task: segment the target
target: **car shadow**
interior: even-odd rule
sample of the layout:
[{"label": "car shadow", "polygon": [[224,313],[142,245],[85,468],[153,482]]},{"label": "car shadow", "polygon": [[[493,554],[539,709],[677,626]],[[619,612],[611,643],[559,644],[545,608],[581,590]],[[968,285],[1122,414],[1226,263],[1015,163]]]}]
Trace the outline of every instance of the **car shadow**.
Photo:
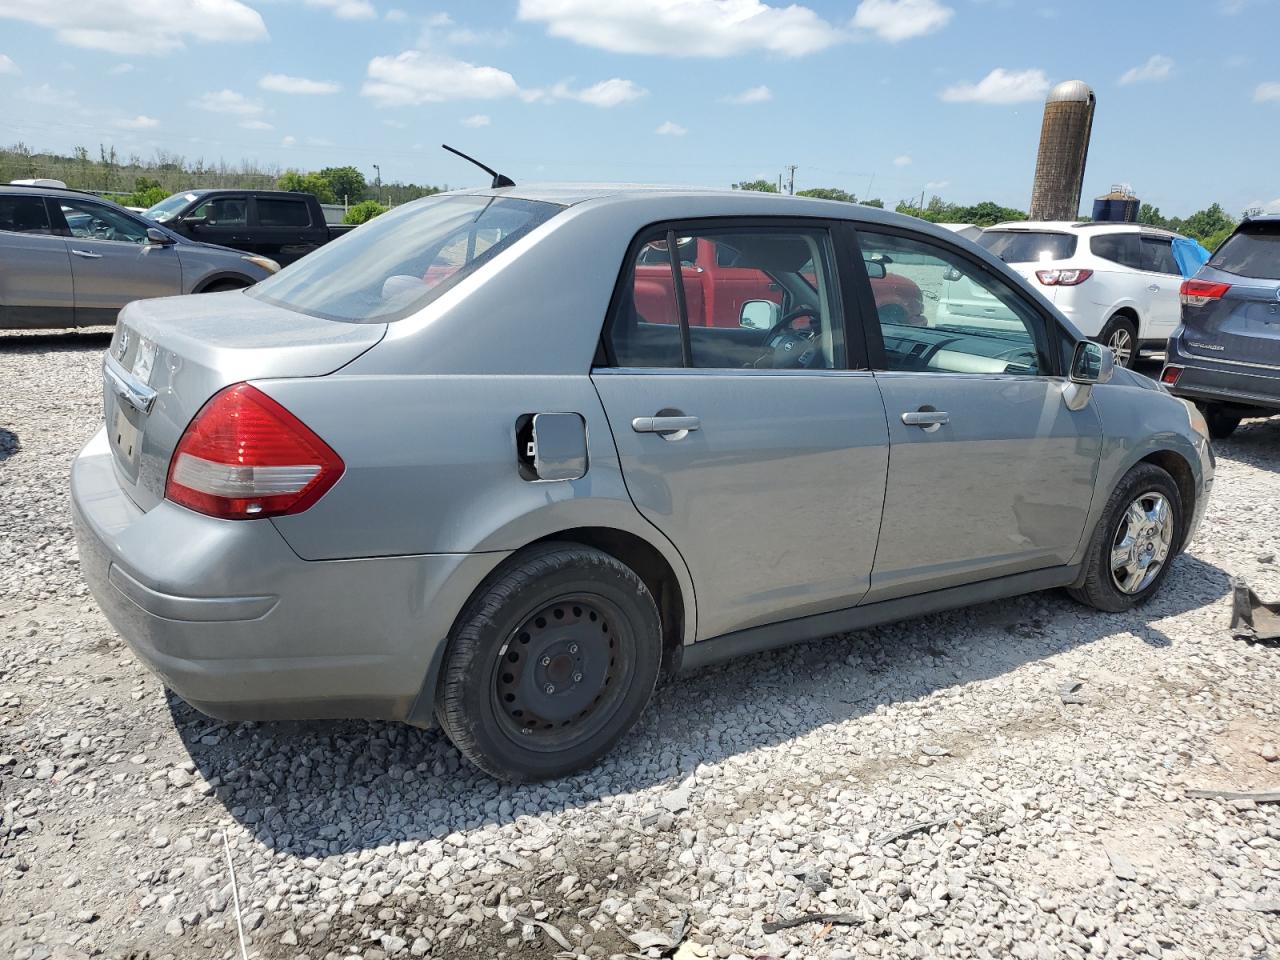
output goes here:
[{"label": "car shadow", "polygon": [[[396,723],[355,721],[230,723],[209,719],[170,694],[171,715],[190,756],[230,815],[273,851],[301,856],[325,856],[507,823],[522,815],[582,807],[608,796],[676,782],[700,764],[714,764],[739,754],[784,743],[825,725],[870,713],[880,705],[906,702],[1013,671],[1020,667],[1126,631],[1153,647],[1170,647],[1176,642],[1161,630],[1159,621],[1219,600],[1230,591],[1228,574],[1191,556],[1180,556],[1160,594],[1144,607],[1121,615],[1084,609],[1056,590],[924,617],[748,657],[692,674],[660,689],[639,724],[594,768],[547,784],[502,785],[468,765],[439,730],[423,730]],[[1056,691],[1040,676],[1027,696],[1059,705]],[[773,708],[762,722],[759,705],[763,700]]]},{"label": "car shadow", "polygon": [[0,462],[4,461],[18,453],[21,449],[21,444],[18,435],[7,429],[0,428]]},{"label": "car shadow", "polygon": [[1273,472],[1280,471],[1280,416],[1246,419],[1229,438],[1213,442],[1215,453],[1256,468]]},{"label": "car shadow", "polygon": [[113,333],[111,328],[96,327],[80,330],[40,331],[13,330],[0,332],[0,352],[34,349],[72,349],[97,348],[105,349],[109,346]]}]

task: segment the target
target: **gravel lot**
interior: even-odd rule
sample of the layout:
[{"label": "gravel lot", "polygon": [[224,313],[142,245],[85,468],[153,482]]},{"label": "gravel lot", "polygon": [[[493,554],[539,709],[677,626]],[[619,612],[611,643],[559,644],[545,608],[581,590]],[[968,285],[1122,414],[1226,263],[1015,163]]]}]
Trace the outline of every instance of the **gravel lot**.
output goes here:
[{"label": "gravel lot", "polygon": [[[687,917],[680,960],[698,957],[1280,957],[1280,805],[1186,798],[1185,787],[1280,788],[1276,693],[1280,652],[1230,638],[1228,576],[1245,576],[1265,597],[1280,597],[1280,420],[1251,422],[1220,448],[1217,486],[1200,539],[1177,563],[1160,597],[1136,615],[1100,615],[1051,592],[926,618],[749,659],[691,677],[660,692],[639,728],[596,770],[546,786],[502,787],[468,769],[438,732],[377,723],[226,724],[207,719],[167,695],[108,627],[79,580],[66,503],[67,465],[99,421],[99,359],[104,336],[11,336],[0,347],[0,957],[237,957],[237,923],[223,836],[229,843],[250,957],[289,958],[656,956]],[[809,912],[848,915],[766,934],[764,924]]]}]

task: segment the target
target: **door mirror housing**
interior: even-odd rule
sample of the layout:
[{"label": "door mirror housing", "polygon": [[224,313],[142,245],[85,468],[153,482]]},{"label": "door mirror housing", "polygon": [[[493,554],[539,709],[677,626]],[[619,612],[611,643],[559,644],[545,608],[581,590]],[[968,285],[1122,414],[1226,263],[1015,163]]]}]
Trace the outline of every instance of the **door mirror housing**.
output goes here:
[{"label": "door mirror housing", "polygon": [[1114,370],[1114,355],[1109,347],[1084,339],[1076,344],[1071,363],[1068,382],[1064,386],[1063,395],[1067,408],[1074,411],[1082,410],[1088,403],[1092,388],[1096,384],[1104,384],[1111,380]]},{"label": "door mirror housing", "polygon": [[175,244],[174,239],[163,231],[155,227],[147,228],[146,235],[147,241],[149,244],[162,246]]},{"label": "door mirror housing", "polygon": [[766,331],[771,330],[781,320],[781,309],[780,305],[768,300],[748,300],[742,306],[740,316],[740,326],[747,329]]},{"label": "door mirror housing", "polygon": [[865,260],[864,262],[869,279],[873,280],[886,278],[887,271],[883,260]]},{"label": "door mirror housing", "polygon": [[1113,375],[1115,362],[1113,353],[1109,347],[1089,340],[1077,342],[1073,356],[1070,373],[1070,380],[1075,383],[1088,385],[1108,383]]},{"label": "door mirror housing", "polygon": [[208,224],[208,218],[204,216],[198,216],[182,217],[178,222],[182,225],[190,228],[191,227],[203,226]]}]

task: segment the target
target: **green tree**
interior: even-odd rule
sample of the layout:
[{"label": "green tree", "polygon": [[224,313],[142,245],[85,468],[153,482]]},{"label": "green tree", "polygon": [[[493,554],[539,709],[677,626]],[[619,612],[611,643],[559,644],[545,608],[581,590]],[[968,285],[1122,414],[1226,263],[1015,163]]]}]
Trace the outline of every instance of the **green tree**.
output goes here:
[{"label": "green tree", "polygon": [[882,209],[884,208],[884,203],[882,199],[878,198],[875,198],[866,200],[860,202],[866,206]]},{"label": "green tree", "polygon": [[1228,215],[1216,201],[1208,207],[1192,214],[1181,222],[1181,231],[1209,246],[1208,241],[1222,235],[1223,239],[1235,226],[1235,220]]},{"label": "green tree", "polygon": [[373,200],[366,200],[352,206],[347,210],[342,223],[349,224],[362,224],[387,211],[388,208]]},{"label": "green tree", "polygon": [[352,203],[358,202],[363,198],[367,188],[366,180],[361,172],[354,166],[322,168],[317,175],[327,181],[335,197],[340,201],[345,198]]},{"label": "green tree", "polygon": [[1164,228],[1168,226],[1168,221],[1161,213],[1159,209],[1148,203],[1141,203],[1137,217],[1137,223]]},{"label": "green tree", "polygon": [[772,182],[767,180],[759,179],[760,180],[745,181],[732,184],[732,188],[736,190],[752,191],[770,193],[778,193],[778,187]]},{"label": "green tree", "polygon": [[798,191],[796,196],[808,197],[853,203],[858,201],[853,194],[838,188],[811,188],[806,190]]},{"label": "green tree", "polygon": [[289,170],[279,177],[277,184],[280,190],[310,193],[316,196],[321,203],[333,203],[337,201],[330,183],[318,173],[312,172],[304,174],[299,171]]}]

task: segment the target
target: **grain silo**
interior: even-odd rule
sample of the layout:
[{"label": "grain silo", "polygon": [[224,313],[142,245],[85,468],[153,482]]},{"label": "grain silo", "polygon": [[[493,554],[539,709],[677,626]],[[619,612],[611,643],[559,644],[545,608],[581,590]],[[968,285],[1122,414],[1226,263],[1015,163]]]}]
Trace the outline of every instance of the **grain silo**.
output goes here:
[{"label": "grain silo", "polygon": [[1030,220],[1077,220],[1096,98],[1090,87],[1081,80],[1061,82],[1051,90],[1046,100],[1029,215]]}]

